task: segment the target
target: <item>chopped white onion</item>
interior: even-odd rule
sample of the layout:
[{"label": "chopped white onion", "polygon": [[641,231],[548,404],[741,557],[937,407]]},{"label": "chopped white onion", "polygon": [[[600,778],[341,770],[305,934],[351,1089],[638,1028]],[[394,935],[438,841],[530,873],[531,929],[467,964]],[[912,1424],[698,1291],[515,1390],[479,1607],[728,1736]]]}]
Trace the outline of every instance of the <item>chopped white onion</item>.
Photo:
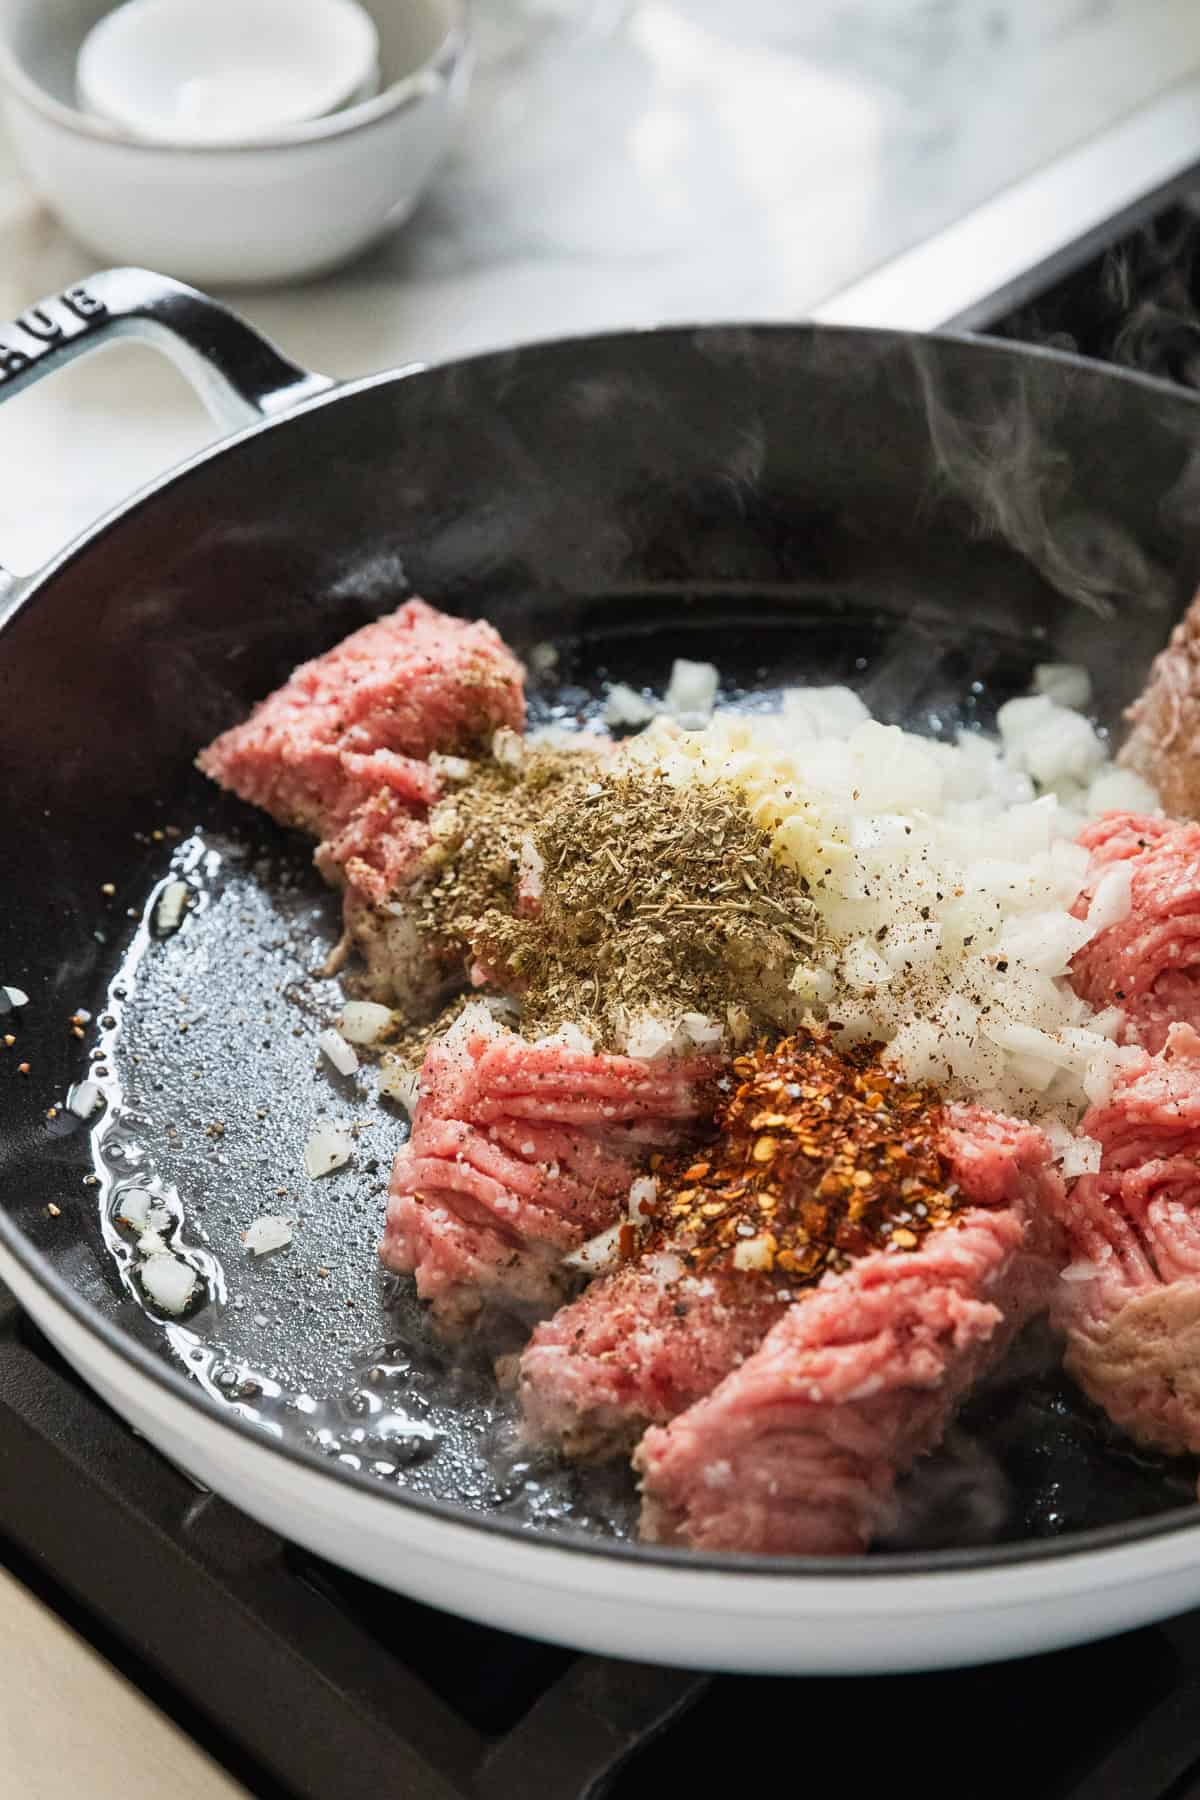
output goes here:
[{"label": "chopped white onion", "polygon": [[[505,995],[487,995],[482,997],[482,1003],[494,1020],[503,1023],[512,1023],[519,1019],[520,1011],[519,1005],[512,997]],[[591,1049],[591,1039],[586,1039],[587,1045]]]},{"label": "chopped white onion", "polygon": [[1086,710],[1092,698],[1092,683],[1088,671],[1081,666],[1067,663],[1040,664],[1035,668],[1033,685],[1036,691],[1060,706],[1078,711]]},{"label": "chopped white onion", "polygon": [[28,995],[18,987],[9,985],[2,988],[11,1008],[18,1008],[28,1004]]},{"label": "chopped white onion", "polygon": [[1060,1280],[1069,1283],[1080,1283],[1093,1280],[1103,1272],[1101,1266],[1097,1263],[1085,1260],[1079,1260],[1067,1265],[1060,1273]]},{"label": "chopped white onion", "polygon": [[419,1072],[396,1062],[390,1062],[385,1065],[379,1081],[379,1091],[400,1104],[408,1113],[410,1118],[414,1115],[419,1097]]},{"label": "chopped white onion", "polygon": [[531,835],[526,833],[520,841],[518,857],[519,900],[528,906],[542,898],[545,862]]},{"label": "chopped white onion", "polygon": [[782,696],[783,715],[791,728],[805,737],[847,739],[858,726],[870,719],[869,710],[858,695],[844,685],[786,689]]},{"label": "chopped white onion", "polygon": [[589,1055],[594,1052],[594,1041],[583,1029],[580,1025],[573,1021],[567,1021],[554,1031],[535,1040],[536,1044],[543,1046],[556,1046],[571,1052]]},{"label": "chopped white onion", "polygon": [[1087,913],[1087,924],[1090,932],[1095,935],[1123,921],[1130,913],[1132,906],[1132,866],[1127,862],[1119,862],[1106,870],[1097,885]]},{"label": "chopped white onion", "polygon": [[998,710],[997,723],[1010,766],[1026,772],[1045,787],[1063,780],[1089,781],[1105,760],[1105,748],[1088,719],[1041,694],[1011,700]]},{"label": "chopped white onion", "polygon": [[154,929],[159,936],[166,936],[176,931],[181,923],[190,901],[191,891],[187,882],[182,880],[168,882],[161,892],[154,913]]},{"label": "chopped white onion", "polygon": [[1094,777],[1087,790],[1087,810],[1093,814],[1111,810],[1132,812],[1138,814],[1153,814],[1160,810],[1157,793],[1143,778],[1128,770],[1120,768],[1106,768]]},{"label": "chopped white onion", "polygon": [[319,1048],[338,1073],[344,1076],[349,1076],[355,1073],[359,1066],[357,1054],[354,1049],[336,1030],[326,1029],[320,1033],[317,1040]]},{"label": "chopped white onion", "polygon": [[242,1235],[242,1240],[248,1252],[256,1256],[262,1256],[285,1247],[291,1243],[293,1238],[293,1221],[279,1215],[262,1215],[255,1219]]},{"label": "chopped white onion", "polygon": [[523,765],[525,753],[525,746],[519,734],[507,727],[500,727],[494,734],[492,741],[492,753],[495,760],[500,766],[512,772],[519,771]]},{"label": "chopped white onion", "polygon": [[168,1314],[178,1315],[184,1311],[193,1297],[197,1283],[196,1274],[188,1264],[168,1253],[152,1255],[141,1268],[140,1277],[144,1290],[155,1305]]},{"label": "chopped white onion", "polygon": [[346,1164],[353,1156],[353,1143],[349,1136],[337,1126],[319,1123],[311,1132],[304,1146],[303,1159],[306,1172],[311,1178],[318,1178]]},{"label": "chopped white onion", "polygon": [[473,765],[468,759],[458,756],[435,752],[429,754],[428,760],[429,768],[447,782],[460,783],[467,780],[471,774]]},{"label": "chopped white onion", "polygon": [[643,1060],[652,1060],[674,1050],[675,1042],[675,1026],[655,1017],[644,1011],[631,1020],[626,1034],[625,1051],[629,1056]]},{"label": "chopped white onion", "polygon": [[893,979],[893,969],[877,952],[872,944],[862,939],[852,941],[841,958],[840,969],[842,977],[852,992],[859,994],[867,993],[881,985],[885,985]]},{"label": "chopped white onion", "polygon": [[118,1220],[135,1229],[144,1230],[148,1227],[152,1202],[150,1194],[143,1189],[131,1188],[124,1191],[119,1197],[115,1215]]},{"label": "chopped white onion", "polygon": [[711,717],[718,692],[719,674],[714,664],[675,659],[664,701],[667,712],[675,717],[698,715],[702,724]]},{"label": "chopped white onion", "polygon": [[682,1054],[691,1048],[703,1054],[719,1051],[725,1039],[725,1027],[720,1021],[700,1012],[686,1012],[680,1015],[675,1034],[676,1047]]},{"label": "chopped white onion", "polygon": [[1064,1177],[1069,1179],[1100,1171],[1102,1158],[1102,1146],[1098,1140],[1085,1136],[1078,1136],[1064,1151],[1060,1160],[1061,1171]]},{"label": "chopped white onion", "polygon": [[390,1030],[393,1020],[392,1010],[378,1003],[366,1001],[350,1001],[344,1006],[339,1022],[340,1035],[347,1043],[358,1045],[370,1045],[375,1043]]},{"label": "chopped white onion", "polygon": [[81,1119],[88,1119],[99,1105],[102,1097],[101,1089],[94,1081],[86,1080],[72,1086],[69,1090],[66,1103],[68,1110]]},{"label": "chopped white onion", "polygon": [[733,1261],[735,1268],[744,1271],[769,1270],[773,1265],[774,1248],[768,1236],[764,1234],[751,1238],[739,1240],[734,1248]]},{"label": "chopped white onion", "polygon": [[653,719],[660,709],[657,703],[649,700],[626,683],[613,684],[606,697],[603,713],[604,723],[610,726],[641,726]]},{"label": "chopped white onion", "polygon": [[633,1180],[630,1186],[628,1200],[628,1215],[631,1221],[638,1225],[644,1225],[653,1212],[657,1201],[658,1189],[658,1182],[652,1176],[639,1176]]},{"label": "chopped white onion", "polygon": [[563,1258],[564,1264],[591,1274],[599,1273],[616,1266],[619,1261],[622,1224],[617,1222]]}]

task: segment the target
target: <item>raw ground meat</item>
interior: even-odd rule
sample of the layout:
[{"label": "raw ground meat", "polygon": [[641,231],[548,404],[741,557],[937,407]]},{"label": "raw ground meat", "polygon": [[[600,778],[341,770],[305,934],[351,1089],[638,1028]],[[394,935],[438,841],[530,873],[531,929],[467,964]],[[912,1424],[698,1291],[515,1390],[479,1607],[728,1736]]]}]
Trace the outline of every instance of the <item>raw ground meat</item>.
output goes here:
[{"label": "raw ground meat", "polygon": [[644,1436],[633,1460],[643,1485],[642,1536],[650,1541],[779,1554],[839,1554],[861,1550],[891,1521],[895,1478],[938,1442],[960,1401],[988,1367],[998,1360],[1022,1325],[1047,1304],[1063,1261],[1050,1214],[1061,1204],[1061,1183],[1040,1130],[972,1108],[953,1108],[946,1149],[964,1191],[978,1201],[907,1254],[871,1252],[791,1305],[758,1347],[705,1398]]},{"label": "raw ground meat", "polygon": [[580,1298],[537,1327],[519,1362],[518,1390],[526,1433],[534,1441],[551,1443],[573,1458],[596,1459],[629,1453],[650,1422],[664,1423],[712,1390],[728,1371],[753,1352],[781,1312],[772,1284],[737,1271],[719,1270],[697,1278],[667,1251],[655,1251],[592,1283]]},{"label": "raw ground meat", "polygon": [[1143,693],[1126,714],[1133,727],[1120,754],[1120,762],[1140,774],[1155,787],[1166,810],[1183,819],[1200,817],[1200,596],[1196,598],[1173,633],[1165,650],[1156,658]]},{"label": "raw ground meat", "polygon": [[530,1044],[494,1021],[482,1006],[472,1008],[426,1052],[411,1140],[398,1155],[393,1168],[381,1258],[394,1271],[415,1273],[418,1292],[445,1331],[462,1330],[489,1301],[542,1313],[563,1298],[567,1285],[561,1259],[624,1214],[630,1183],[648,1151],[677,1144],[687,1125],[710,1110],[709,1086],[716,1067],[710,1059],[640,1061],[629,1057],[581,1052],[554,1043]]},{"label": "raw ground meat", "polygon": [[1163,1051],[1118,1074],[1110,1100],[1087,1114],[1080,1129],[1102,1144],[1101,1171],[1079,1179],[1058,1209],[1074,1260],[1058,1286],[1051,1316],[1066,1335],[1066,1366],[1081,1386],[1138,1443],[1173,1453],[1200,1453],[1200,1038],[1189,1025],[1172,1025]]},{"label": "raw ground meat", "polygon": [[1164,1045],[1170,1026],[1178,1020],[1200,1026],[1200,825],[1177,823],[1160,817],[1108,812],[1085,827],[1078,839],[1093,855],[1090,882],[1075,910],[1083,917],[1095,885],[1107,869],[1124,862],[1131,868],[1131,909],[1124,919],[1099,933],[1075,955],[1070,980],[1078,993],[1099,1010],[1115,1005],[1126,1011],[1125,1039],[1157,1052]]},{"label": "raw ground meat", "polygon": [[223,734],[198,757],[198,767],[218,782],[287,825],[298,827],[322,839],[316,858],[324,876],[377,902],[401,879],[429,842],[422,823],[442,788],[427,759],[433,750],[451,751],[481,745],[500,726],[523,729],[522,668],[490,625],[448,617],[416,598],[356,632],[323,656],[300,666],[281,688],[258,705],[247,720]]}]

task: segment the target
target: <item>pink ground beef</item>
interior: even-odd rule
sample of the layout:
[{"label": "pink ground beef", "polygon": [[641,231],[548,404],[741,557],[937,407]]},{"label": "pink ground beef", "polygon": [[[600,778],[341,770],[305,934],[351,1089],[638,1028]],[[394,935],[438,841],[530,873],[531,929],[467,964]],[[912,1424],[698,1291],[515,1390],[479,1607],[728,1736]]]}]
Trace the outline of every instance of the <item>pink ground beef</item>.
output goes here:
[{"label": "pink ground beef", "polygon": [[1082,917],[1095,887],[1107,868],[1123,862],[1130,865],[1132,906],[1126,918],[1102,931],[1076,954],[1070,978],[1077,992],[1099,1010],[1117,1005],[1126,1012],[1125,1038],[1154,1052],[1162,1048],[1171,1025],[1179,1021],[1200,1025],[1200,825],[1178,823],[1159,817],[1109,812],[1085,827],[1077,840],[1091,852],[1092,861],[1088,887],[1075,910]]},{"label": "pink ground beef", "polygon": [[394,1163],[381,1259],[393,1270],[415,1274],[418,1289],[445,1330],[463,1329],[490,1300],[543,1312],[561,1300],[568,1284],[562,1258],[624,1214],[630,1183],[648,1151],[677,1143],[690,1124],[708,1111],[712,1061],[654,1061],[530,1044],[500,1025],[471,1023],[434,1042],[425,1056],[412,1136]]},{"label": "pink ground beef", "polygon": [[1066,1337],[1065,1365],[1086,1392],[1138,1443],[1174,1453],[1200,1453],[1200,1039],[1190,1026],[1174,1024],[1162,1051],[1119,1073],[1110,1101],[1086,1114],[1081,1129],[1102,1144],[1101,1172],[1080,1178],[1058,1208],[1073,1260],[1057,1290],[1051,1315]]},{"label": "pink ground beef", "polygon": [[553,1444],[570,1457],[592,1459],[630,1452],[649,1423],[665,1423],[712,1390],[728,1371],[749,1356],[781,1314],[772,1285],[734,1271],[718,1270],[697,1278],[667,1251],[641,1257],[591,1284],[580,1298],[537,1327],[519,1362],[518,1390],[526,1434],[533,1441]]},{"label": "pink ground beef", "polygon": [[861,1550],[891,1521],[896,1477],[936,1444],[968,1389],[1001,1357],[1021,1325],[1046,1306],[1063,1261],[1051,1216],[1062,1196],[1044,1135],[1028,1126],[964,1106],[954,1109],[947,1148],[965,1193],[984,1201],[959,1214],[955,1223],[928,1234],[910,1254],[869,1253],[786,1309],[754,1352],[734,1367],[709,1395],[643,1437],[633,1460],[643,1485],[642,1536],[654,1542],[781,1554],[838,1554]]},{"label": "pink ground beef", "polygon": [[322,840],[317,855],[323,874],[377,901],[403,876],[425,844],[418,829],[442,789],[427,760],[433,750],[453,751],[485,744],[497,727],[524,728],[522,668],[490,625],[448,617],[416,598],[355,633],[321,657],[300,666],[280,689],[258,705],[247,720],[223,734],[198,757],[198,766],[219,783],[287,825],[306,830]]},{"label": "pink ground beef", "polygon": [[1153,785],[1168,812],[1183,819],[1200,817],[1200,597],[1196,597],[1173,632],[1167,646],[1155,660],[1144,691],[1126,714],[1132,728],[1119,756],[1122,764],[1135,770]]}]

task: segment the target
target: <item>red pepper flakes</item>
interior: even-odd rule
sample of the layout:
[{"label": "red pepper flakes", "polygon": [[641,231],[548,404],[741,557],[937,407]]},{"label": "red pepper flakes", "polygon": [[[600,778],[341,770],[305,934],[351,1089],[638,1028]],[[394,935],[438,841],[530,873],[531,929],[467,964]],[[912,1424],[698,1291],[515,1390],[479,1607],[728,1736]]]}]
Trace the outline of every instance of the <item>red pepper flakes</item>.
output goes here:
[{"label": "red pepper flakes", "polygon": [[732,1067],[739,1086],[717,1113],[718,1138],[705,1159],[674,1170],[667,1161],[660,1165],[654,1237],[657,1247],[670,1246],[697,1274],[715,1266],[768,1275],[789,1291],[814,1282],[828,1269],[845,1270],[855,1256],[882,1249],[914,1250],[929,1230],[948,1221],[960,1203],[938,1148],[943,1109],[936,1089],[907,1084],[881,1062],[877,1046],[838,1051],[827,1042],[804,1036],[737,1057]]}]

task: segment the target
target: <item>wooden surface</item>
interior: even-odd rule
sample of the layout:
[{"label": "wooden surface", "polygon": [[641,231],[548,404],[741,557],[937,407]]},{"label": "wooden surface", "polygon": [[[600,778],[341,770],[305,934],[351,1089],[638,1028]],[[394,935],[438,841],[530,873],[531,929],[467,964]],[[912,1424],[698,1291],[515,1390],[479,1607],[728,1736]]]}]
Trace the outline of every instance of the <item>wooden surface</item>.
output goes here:
[{"label": "wooden surface", "polygon": [[94,1800],[246,1800],[246,1793],[101,1657],[5,1571],[0,1569],[0,1793],[4,1800],[62,1800],[72,1795]]}]

